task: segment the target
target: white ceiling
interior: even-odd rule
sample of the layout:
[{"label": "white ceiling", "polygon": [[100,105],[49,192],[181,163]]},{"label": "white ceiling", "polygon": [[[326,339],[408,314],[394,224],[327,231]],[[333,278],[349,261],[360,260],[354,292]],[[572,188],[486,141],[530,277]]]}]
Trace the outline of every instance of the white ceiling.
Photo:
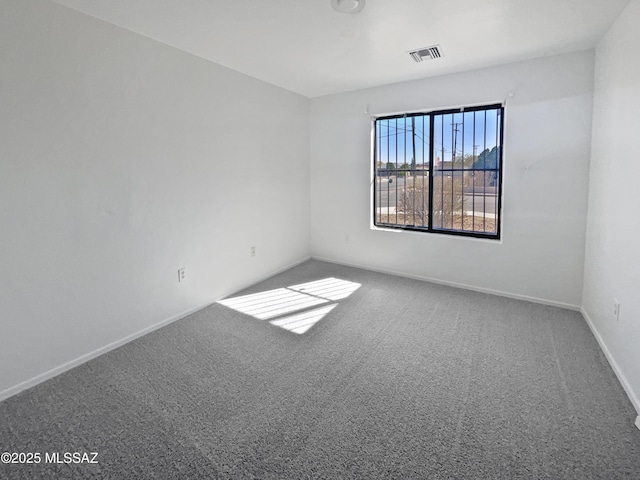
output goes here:
[{"label": "white ceiling", "polygon": [[[52,0],[59,3],[294,92],[311,97],[478,68],[531,58],[593,48],[630,0],[369,0],[361,14],[339,14],[331,8],[331,0]],[[444,58],[415,64],[406,51],[440,43]]]}]

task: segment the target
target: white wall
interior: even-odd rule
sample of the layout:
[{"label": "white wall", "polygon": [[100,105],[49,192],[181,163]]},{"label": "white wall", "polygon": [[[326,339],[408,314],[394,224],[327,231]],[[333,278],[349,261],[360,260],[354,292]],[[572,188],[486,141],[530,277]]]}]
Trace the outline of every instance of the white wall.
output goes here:
[{"label": "white wall", "polygon": [[[640,42],[640,0],[633,0],[600,43],[596,51],[595,85],[591,169],[589,193],[589,206],[583,304],[584,312],[640,414],[640,150],[638,145],[640,129],[640,58],[636,49]],[[621,304],[619,320],[613,315],[613,301],[615,297]]]},{"label": "white wall", "polygon": [[[311,251],[313,256],[335,261],[508,294],[576,308],[581,304],[593,86],[593,52],[581,52],[441,77],[311,99]],[[505,113],[503,238],[501,242],[428,234],[371,230],[370,223],[371,120],[365,111],[380,114],[504,101],[512,91],[514,96],[508,99]]]},{"label": "white wall", "polygon": [[[48,1],[40,0],[0,0],[0,399],[33,383],[37,377],[140,331],[200,307],[309,256],[309,178],[308,99],[232,71]],[[187,267],[187,283],[177,283],[177,268]],[[249,257],[250,246],[257,246],[256,258]]]}]

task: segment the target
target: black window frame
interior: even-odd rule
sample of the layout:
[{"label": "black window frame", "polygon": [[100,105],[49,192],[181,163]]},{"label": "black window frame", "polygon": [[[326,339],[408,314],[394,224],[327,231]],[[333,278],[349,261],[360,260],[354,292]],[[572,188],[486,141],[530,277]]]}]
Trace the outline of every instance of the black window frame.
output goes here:
[{"label": "black window frame", "polygon": [[[502,233],[502,203],[504,167],[504,129],[505,107],[501,102],[489,104],[429,111],[424,111],[373,117],[373,190],[373,201],[372,206],[373,226],[377,229],[401,230],[418,232],[496,240],[500,240]],[[497,171],[498,185],[495,218],[495,232],[491,232],[437,227],[433,227],[434,166],[434,117],[442,115],[447,115],[470,112],[487,111],[490,110],[498,110],[499,132],[497,136],[499,142],[497,156],[498,156],[497,169],[465,169],[463,164],[462,172],[469,171]],[[407,225],[395,223],[382,223],[377,221],[377,210],[382,206],[377,204],[378,166],[378,121],[412,117],[429,117],[429,161],[428,176],[429,180],[428,199],[428,225]],[[458,170],[452,166],[451,171]],[[448,171],[445,169],[438,169],[442,171]],[[486,194],[483,201],[486,202]],[[415,145],[413,150],[415,156]]]}]

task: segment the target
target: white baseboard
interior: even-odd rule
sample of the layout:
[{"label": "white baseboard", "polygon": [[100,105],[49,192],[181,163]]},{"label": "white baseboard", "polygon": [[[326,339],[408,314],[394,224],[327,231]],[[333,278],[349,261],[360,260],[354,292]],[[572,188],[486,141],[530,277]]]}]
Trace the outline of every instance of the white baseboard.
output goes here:
[{"label": "white baseboard", "polygon": [[95,358],[121,346],[191,314],[211,304],[207,304],[196,307],[169,318],[138,331],[123,338],[110,343],[84,355],[35,376],[14,386],[8,388],[0,392],[0,402],[20,392],[50,379]]},{"label": "white baseboard", "polygon": [[[593,323],[585,310],[577,306],[498,291],[424,277],[406,274],[389,270],[377,269],[366,266],[343,262],[315,256],[301,259],[256,280],[247,285],[220,295],[206,304],[195,307],[131,334],[38,375],[0,392],[0,402],[25,390],[41,383],[134,340],[165,326],[188,316],[228,296],[252,286],[298,265],[312,258],[321,261],[372,271],[420,280],[443,285],[523,300],[580,311],[585,319],[615,373],[636,410],[640,414],[640,401],[626,379]],[[635,424],[640,430],[640,415],[636,419]]]},{"label": "white baseboard", "polygon": [[222,294],[202,305],[195,307],[145,328],[137,332],[126,336],[70,361],[46,371],[18,384],[8,388],[0,392],[0,402],[25,390],[35,386],[95,358],[156,330],[188,316],[238,291],[242,290],[274,276],[309,260],[311,257],[304,258],[277,270],[241,288]]},{"label": "white baseboard", "polygon": [[578,311],[582,314],[614,372],[635,409],[639,414],[635,420],[635,424],[640,430],[640,401],[612,355],[588,314],[582,307],[575,305],[500,291],[492,290],[474,286],[444,281],[436,279],[407,274],[390,270],[374,268],[368,266],[355,264],[317,256],[312,256],[311,258],[321,261],[382,273],[429,282],[442,285],[496,295],[511,298]]},{"label": "white baseboard", "polygon": [[581,308],[581,312],[605,356],[618,379],[639,416],[635,419],[635,424],[640,430],[640,400],[629,383],[601,336],[592,320],[584,308]]},{"label": "white baseboard", "polygon": [[312,256],[311,258],[321,261],[381,273],[413,279],[446,286],[479,292],[483,293],[541,304],[577,311],[581,310],[581,306],[566,303],[533,297],[480,287],[476,286],[430,278],[387,269],[374,268],[366,265],[362,265],[316,256]]}]

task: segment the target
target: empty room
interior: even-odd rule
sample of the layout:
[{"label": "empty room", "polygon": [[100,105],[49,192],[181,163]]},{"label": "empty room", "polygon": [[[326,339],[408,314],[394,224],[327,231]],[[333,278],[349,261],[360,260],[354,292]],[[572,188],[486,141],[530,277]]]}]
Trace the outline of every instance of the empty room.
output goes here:
[{"label": "empty room", "polygon": [[635,144],[640,132],[640,0],[0,0],[0,478],[387,479],[640,479],[640,150]]}]

